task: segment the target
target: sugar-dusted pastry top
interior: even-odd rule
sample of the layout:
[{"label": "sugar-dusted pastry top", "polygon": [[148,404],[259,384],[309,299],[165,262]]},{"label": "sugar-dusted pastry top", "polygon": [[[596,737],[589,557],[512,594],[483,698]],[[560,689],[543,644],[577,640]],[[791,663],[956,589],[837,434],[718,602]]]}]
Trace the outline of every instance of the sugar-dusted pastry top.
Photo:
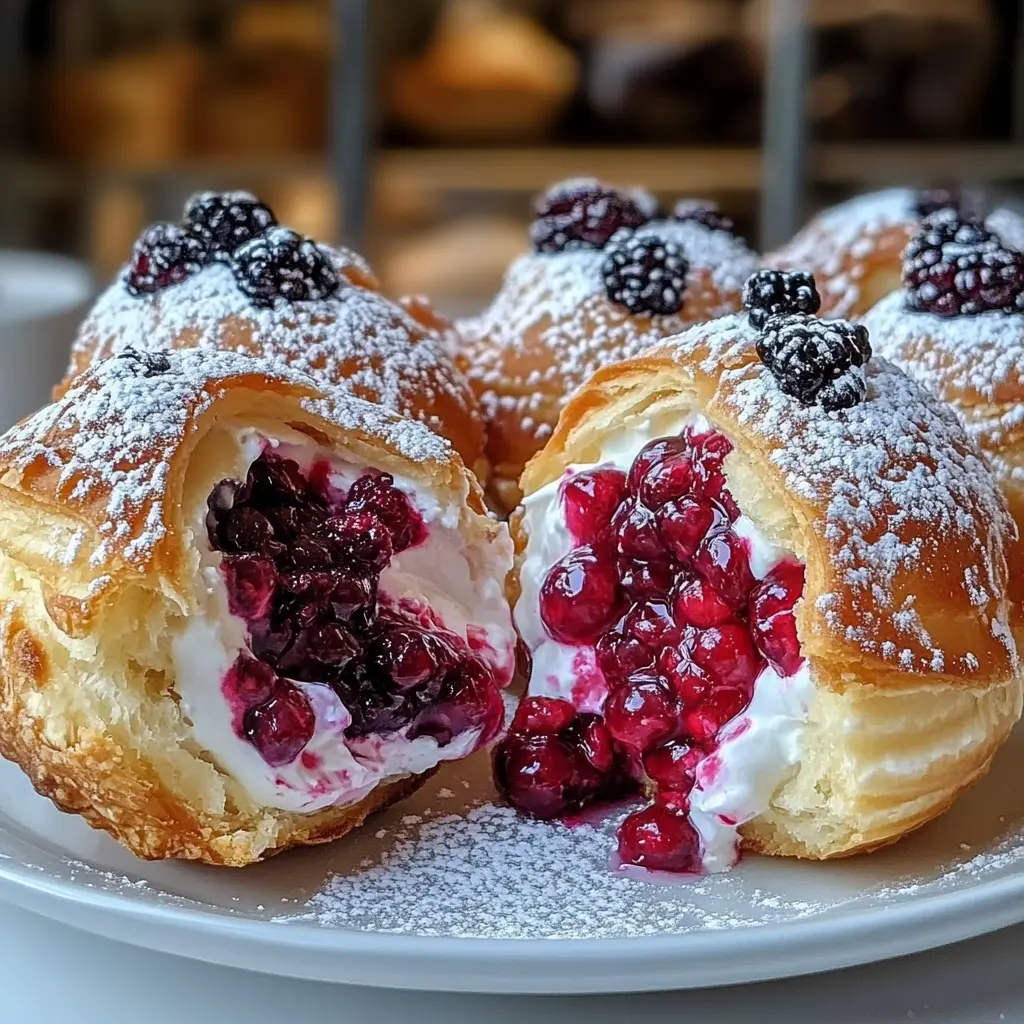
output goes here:
[{"label": "sugar-dusted pastry top", "polygon": [[915,191],[903,188],[895,188],[859,196],[821,212],[785,245],[765,259],[773,267],[811,270],[818,280],[823,310],[830,315],[842,317],[864,312],[875,298],[861,294],[865,288],[874,293],[874,284],[865,281],[880,266],[892,264],[894,273],[898,276],[898,256],[916,228],[918,221],[914,211]]},{"label": "sugar-dusted pastry top", "polygon": [[727,231],[711,229],[697,222],[657,220],[636,229],[635,237],[657,235],[678,246],[689,265],[681,310],[671,315],[635,315],[608,299],[602,268],[607,253],[601,249],[579,248],[556,253],[530,253],[522,256],[509,267],[503,286],[487,310],[478,317],[460,322],[459,329],[469,357],[467,369],[488,420],[510,414],[520,421],[523,432],[542,442],[551,433],[552,409],[602,365],[637,354],[691,324],[739,310],[742,285],[758,260],[742,239]]},{"label": "sugar-dusted pastry top", "polygon": [[71,382],[62,397],[0,436],[0,489],[11,488],[30,500],[55,503],[67,511],[65,526],[36,547],[37,556],[70,570],[78,566],[95,590],[110,580],[103,575],[123,569],[145,570],[175,526],[181,510],[166,506],[167,495],[176,493],[186,468],[189,439],[198,433],[200,420],[215,407],[230,416],[233,395],[240,390],[261,392],[269,416],[281,399],[301,400],[307,414],[298,427],[314,433],[340,432],[364,439],[371,438],[401,458],[426,466],[452,458],[448,444],[419,424],[361,400],[339,394],[327,397],[312,378],[283,366],[231,352],[188,350],[166,353],[150,353],[131,350],[98,363]]},{"label": "sugar-dusted pastry top", "polygon": [[483,446],[483,431],[475,399],[462,373],[455,368],[443,337],[368,286],[373,281],[361,260],[351,254],[321,247],[339,274],[339,290],[325,298],[291,302],[278,298],[271,306],[258,306],[239,288],[228,263],[212,262],[181,282],[151,294],[132,296],[119,276],[101,296],[85,320],[76,338],[64,387],[89,365],[127,348],[143,351],[193,348],[230,351],[259,356],[272,363],[310,374],[320,382],[420,420],[452,441],[468,464],[476,464]]},{"label": "sugar-dusted pastry top", "polygon": [[[997,483],[954,413],[884,359],[867,363],[867,399],[851,408],[831,413],[816,405],[805,406],[783,394],[755,354],[756,333],[743,316],[730,316],[693,328],[652,353],[603,370],[570,401],[551,442],[523,474],[523,491],[528,494],[555,478],[571,463],[587,462],[599,433],[670,405],[699,408],[732,439],[756,483],[757,497],[807,569],[805,599],[797,613],[804,653],[816,663],[816,678],[839,689],[851,675],[887,686],[923,673],[979,685],[1016,671],[1016,651],[1009,625],[1006,549],[1016,531]],[[760,514],[747,494],[741,503],[755,519]]]},{"label": "sugar-dusted pastry top", "polygon": [[944,401],[961,412],[967,430],[983,448],[997,456],[1000,448],[1024,440],[1024,315],[992,311],[969,316],[948,317],[905,309],[905,293],[901,290],[890,294],[873,308],[864,319],[877,352],[900,365]]}]

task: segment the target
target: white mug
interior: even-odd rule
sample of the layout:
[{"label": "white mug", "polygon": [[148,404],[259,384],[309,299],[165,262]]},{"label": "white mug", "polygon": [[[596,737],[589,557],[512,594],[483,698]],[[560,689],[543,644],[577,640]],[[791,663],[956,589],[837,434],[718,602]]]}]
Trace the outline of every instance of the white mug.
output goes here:
[{"label": "white mug", "polygon": [[48,402],[54,385],[62,378],[67,367],[70,347],[79,323],[93,294],[93,279],[85,266],[67,258],[29,251],[0,250],[0,432]]}]

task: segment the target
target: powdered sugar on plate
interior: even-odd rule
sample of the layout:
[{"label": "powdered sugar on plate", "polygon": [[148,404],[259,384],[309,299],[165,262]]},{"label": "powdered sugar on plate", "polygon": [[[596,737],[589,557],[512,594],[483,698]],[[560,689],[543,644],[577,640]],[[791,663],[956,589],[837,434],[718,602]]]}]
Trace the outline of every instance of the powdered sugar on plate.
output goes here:
[{"label": "powdered sugar on plate", "polygon": [[721,929],[758,925],[772,918],[807,916],[822,909],[813,901],[776,898],[767,904],[752,895],[749,913],[702,905],[718,884],[713,878],[691,878],[658,888],[612,871],[608,858],[614,827],[623,815],[612,815],[603,825],[543,823],[521,817],[511,809],[487,804],[460,815],[451,815],[428,822],[417,834],[400,833],[378,863],[352,874],[335,876],[310,902],[308,914],[288,919],[313,921],[327,927],[367,928],[385,932],[496,938],[593,938],[632,937],[704,929]]}]

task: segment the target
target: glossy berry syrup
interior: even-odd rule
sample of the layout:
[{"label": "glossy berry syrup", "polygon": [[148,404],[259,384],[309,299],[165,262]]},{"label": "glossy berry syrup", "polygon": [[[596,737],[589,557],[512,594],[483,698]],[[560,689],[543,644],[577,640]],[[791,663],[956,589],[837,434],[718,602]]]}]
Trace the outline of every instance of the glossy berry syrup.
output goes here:
[{"label": "glossy berry syrup", "polygon": [[793,610],[803,591],[803,567],[795,561],[781,561],[760,581],[751,571],[748,542],[732,528],[740,512],[727,487],[722,465],[732,446],[724,435],[710,431],[697,433],[688,428],[679,436],[656,439],[643,447],[626,472],[608,465],[585,470],[567,479],[561,487],[562,514],[575,547],[550,568],[540,590],[540,619],[549,636],[565,645],[593,649],[595,662],[608,688],[601,715],[576,713],[570,702],[544,697],[526,698],[496,756],[496,780],[511,804],[526,814],[545,819],[567,814],[641,784],[654,802],[626,818],[619,830],[619,860],[653,870],[687,872],[701,870],[701,839],[688,814],[700,763],[716,750],[721,729],[749,706],[758,676],[769,663],[781,676],[793,675],[802,663]]},{"label": "glossy berry syrup", "polygon": [[439,626],[429,611],[408,601],[393,603],[378,596],[379,579],[395,554],[424,542],[427,532],[421,517],[389,474],[366,472],[343,494],[331,487],[328,463],[315,463],[307,476],[295,462],[266,451],[255,461],[243,483],[226,481],[215,487],[208,500],[207,530],[212,548],[223,553],[220,570],[227,589],[230,611],[246,621],[250,650],[241,653],[221,684],[233,710],[235,733],[253,745],[271,767],[295,762],[313,735],[317,724],[311,704],[299,683],[332,688],[353,717],[346,737],[392,733],[408,726],[407,737],[433,736],[442,747],[468,728],[481,728],[481,743],[496,736],[504,718],[500,688],[487,664],[470,649],[465,640]]}]

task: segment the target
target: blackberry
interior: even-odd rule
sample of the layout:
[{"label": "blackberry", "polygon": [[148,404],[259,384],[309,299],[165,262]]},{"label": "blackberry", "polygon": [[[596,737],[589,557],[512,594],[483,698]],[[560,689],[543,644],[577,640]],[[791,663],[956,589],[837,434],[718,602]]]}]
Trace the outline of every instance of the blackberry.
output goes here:
[{"label": "blackberry", "polygon": [[734,234],[734,223],[731,218],[720,213],[713,202],[704,200],[684,199],[676,203],[672,215],[674,220],[682,222],[693,221],[701,224],[712,230],[719,230]]},{"label": "blackberry", "polygon": [[184,211],[184,226],[202,241],[214,258],[227,258],[241,245],[258,236],[278,223],[272,210],[252,194],[243,191],[223,192],[206,191],[193,195],[186,204]]},{"label": "blackberry", "polygon": [[335,293],[339,286],[339,277],[326,255],[312,240],[289,229],[274,227],[261,236],[251,239],[235,251],[231,263],[239,288],[251,298],[256,305],[271,306],[278,297],[293,302],[297,301],[323,299]]},{"label": "blackberry", "polygon": [[775,378],[780,390],[807,405],[816,403],[830,410],[850,407],[863,399],[866,391],[862,368],[872,355],[866,327],[841,320],[824,320],[803,314],[769,317],[757,342],[758,356]]},{"label": "blackberry", "polygon": [[1024,312],[1024,255],[1009,247],[981,222],[967,217],[950,208],[943,208],[925,219],[922,232],[909,242],[903,253],[903,282],[906,289],[905,307],[913,311],[928,312],[941,316],[976,315],[987,311]]},{"label": "blackberry", "polygon": [[200,270],[209,260],[209,254],[202,242],[180,226],[170,223],[158,222],[147,228],[135,243],[130,263],[124,274],[124,284],[131,295],[152,294],[179,283]]},{"label": "blackberry", "polygon": [[813,275],[805,271],[760,270],[751,275],[746,281],[743,291],[743,300],[751,325],[761,331],[769,317],[780,314],[795,313],[814,314],[820,309],[820,301]]},{"label": "blackberry", "polygon": [[624,306],[633,314],[655,314],[666,315],[678,312],[682,306],[689,265],[678,246],[655,235],[638,236],[625,231],[611,240],[602,267],[602,272],[609,299]]},{"label": "blackberry", "polygon": [[151,353],[140,351],[132,347],[127,347],[116,354],[115,358],[129,359],[139,364],[142,369],[142,376],[147,378],[170,371],[171,366],[167,355],[163,352],[155,352]]},{"label": "blackberry", "polygon": [[648,222],[655,212],[654,200],[642,194],[630,193],[611,188],[591,179],[577,179],[559,183],[538,200],[536,207],[537,217],[531,226],[530,235],[537,252],[556,253],[575,248],[602,249],[618,229],[639,227]]}]

